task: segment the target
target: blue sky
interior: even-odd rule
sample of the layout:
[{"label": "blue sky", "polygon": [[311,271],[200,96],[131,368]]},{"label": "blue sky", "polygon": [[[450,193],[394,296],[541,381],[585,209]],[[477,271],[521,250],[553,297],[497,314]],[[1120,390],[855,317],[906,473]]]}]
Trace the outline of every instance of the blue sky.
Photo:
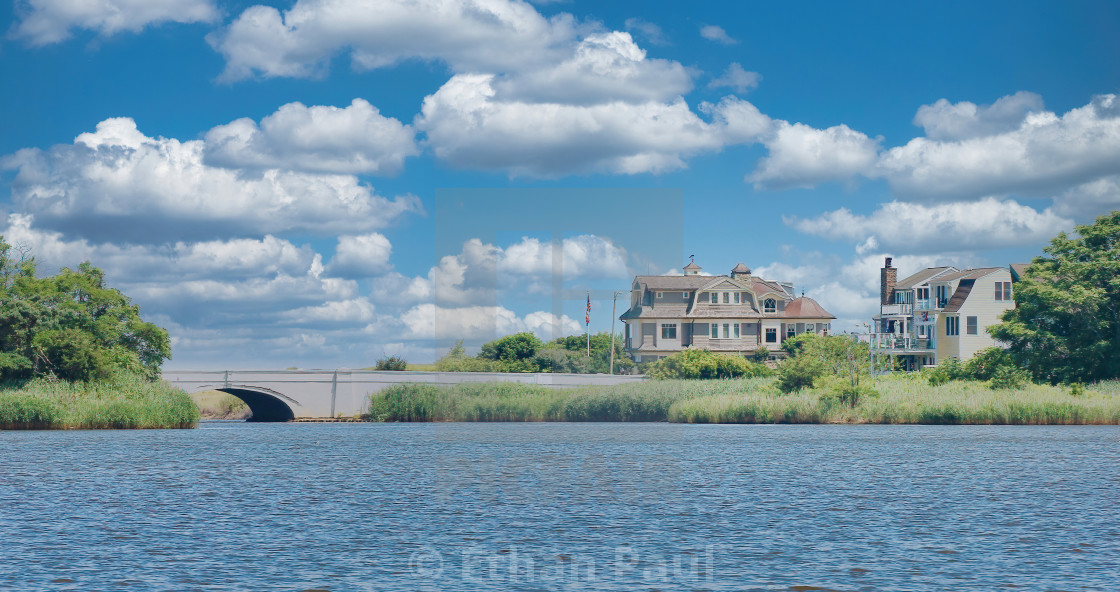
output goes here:
[{"label": "blue sky", "polygon": [[692,254],[707,273],[725,273],[740,260],[768,279],[792,282],[837,315],[836,330],[852,329],[875,313],[879,265],[891,255],[904,275],[930,265],[987,266],[1031,259],[1054,234],[1120,207],[1120,7],[1112,2],[613,3],[488,0],[300,0],[266,3],[212,0],[18,0],[0,7],[5,33],[0,43],[0,235],[35,256],[46,272],[89,259],[173,336],[173,367],[364,367],[387,353],[428,362],[461,337],[471,346],[503,333],[529,329],[545,337],[582,331],[584,294],[593,293],[592,331],[610,330],[610,293],[626,289],[634,273],[674,273]]}]

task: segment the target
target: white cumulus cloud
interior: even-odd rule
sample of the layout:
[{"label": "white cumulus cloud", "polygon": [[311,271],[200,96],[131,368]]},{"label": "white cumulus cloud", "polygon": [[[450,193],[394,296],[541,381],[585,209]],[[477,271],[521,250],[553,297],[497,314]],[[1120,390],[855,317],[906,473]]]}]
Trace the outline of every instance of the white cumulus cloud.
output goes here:
[{"label": "white cumulus cloud", "polygon": [[232,233],[274,233],[299,230],[317,233],[336,233],[381,227],[421,206],[415,197],[383,198],[352,175],[318,175],[271,168],[254,174],[205,165],[204,142],[149,137],[140,132],[131,118],[114,118],[99,122],[96,132],[80,134],[71,145],[57,145],[47,150],[24,149],[0,161],[3,168],[19,170],[12,183],[12,200],[26,213],[33,214],[38,225],[90,238],[128,242],[163,242],[190,237],[222,236]]},{"label": "white cumulus cloud", "polygon": [[1002,200],[990,197],[978,201],[953,202],[930,206],[895,201],[883,205],[870,215],[858,215],[845,208],[807,219],[787,216],[785,223],[801,232],[833,239],[843,239],[900,253],[923,253],[985,249],[1044,243],[1061,231],[1072,229],[1073,221],[1047,209],[1041,212],[1011,200]]},{"label": "white cumulus cloud", "polygon": [[456,75],[434,94],[427,97],[415,125],[426,133],[434,155],[457,167],[505,170],[511,174],[547,177],[565,174],[602,172],[626,174],[655,173],[686,167],[685,157],[702,152],[718,151],[731,140],[743,141],[747,133],[768,127],[770,120],[743,101],[729,98],[716,105],[702,106],[714,119],[710,123],[701,119],[679,98],[671,102],[626,103],[621,101],[585,106],[556,103],[535,104],[518,101],[502,101],[496,97],[493,74]]},{"label": "white cumulus cloud", "polygon": [[69,38],[73,29],[89,29],[105,36],[110,36],[124,31],[139,32],[148,26],[169,22],[185,23],[212,22],[218,20],[219,12],[212,0],[22,0],[14,2],[18,21],[10,31],[10,36],[25,40],[33,46],[40,46],[59,42]]},{"label": "white cumulus cloud", "polygon": [[553,66],[495,79],[492,85],[499,100],[583,105],[619,101],[634,103],[670,100],[687,93],[692,89],[691,75],[679,62],[646,58],[646,52],[635,44],[629,33],[614,31],[589,35],[578,43],[571,57]]},{"label": "white cumulus cloud", "polygon": [[278,168],[319,173],[392,175],[402,170],[404,158],[419,154],[414,131],[396,119],[382,116],[377,108],[363,99],[354,99],[349,107],[317,106],[308,107],[298,102],[286,104],[257,123],[246,117],[212,129],[205,136],[205,159],[207,164],[229,168],[266,169]]},{"label": "white cumulus cloud", "polygon": [[778,122],[775,135],[763,141],[769,150],[769,155],[758,162],[756,170],[746,178],[758,188],[781,189],[795,187],[811,187],[827,181],[849,182],[857,175],[866,175],[873,171],[878,155],[881,139],[874,139],[843,124],[825,129],[818,129],[799,123]]},{"label": "white cumulus cloud", "polygon": [[427,303],[413,307],[400,317],[407,329],[407,338],[416,339],[453,340],[457,339],[474,340],[483,340],[525,331],[533,332],[543,339],[551,339],[581,332],[580,324],[565,315],[557,317],[551,313],[538,311],[520,317],[510,309],[500,306],[471,306],[450,308]]},{"label": "white cumulus cloud", "polygon": [[556,48],[574,38],[576,25],[568,14],[546,19],[530,4],[516,0],[299,0],[283,13],[272,7],[256,5],[246,9],[230,25],[207,38],[226,59],[225,80],[235,80],[258,74],[262,76],[306,77],[321,74],[332,56],[348,51],[354,68],[369,69],[387,66],[407,59],[440,60],[460,72],[530,68],[550,59]]},{"label": "white cumulus cloud", "polygon": [[[883,154],[877,172],[885,177],[896,195],[905,199],[940,199],[957,200],[989,195],[1014,193],[1037,196],[1050,196],[1103,177],[1120,174],[1120,96],[1113,94],[1095,96],[1090,103],[1059,116],[1053,112],[1037,110],[1039,101],[1023,93],[1007,98],[1011,114],[1026,113],[1016,125],[1010,125],[1017,117],[1004,117],[998,125],[989,123],[992,117],[980,117],[980,124],[966,118],[966,123],[960,125],[959,118],[929,115],[931,128],[941,137],[967,136],[961,139],[916,138]],[[979,129],[984,129],[986,135],[973,135]]]},{"label": "white cumulus cloud", "polygon": [[1022,124],[1028,114],[1043,111],[1043,101],[1041,96],[1027,91],[1021,91],[1012,95],[1001,97],[993,105],[978,106],[972,102],[964,101],[953,104],[943,98],[933,104],[920,107],[914,119],[914,123],[924,128],[927,138],[934,140],[959,140],[1008,132],[1015,130]]},{"label": "white cumulus cloud", "polygon": [[331,275],[354,278],[372,276],[386,271],[390,267],[391,243],[385,236],[378,233],[372,233],[363,235],[347,235],[339,236],[335,253],[326,268],[326,272]]}]

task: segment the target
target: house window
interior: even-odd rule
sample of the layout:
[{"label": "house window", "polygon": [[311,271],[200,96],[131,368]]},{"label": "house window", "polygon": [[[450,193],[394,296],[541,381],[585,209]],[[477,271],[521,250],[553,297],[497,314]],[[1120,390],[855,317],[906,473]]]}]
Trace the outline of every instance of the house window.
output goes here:
[{"label": "house window", "polygon": [[775,299],[769,298],[764,301],[764,312],[768,313],[772,313],[776,312],[776,303]]},{"label": "house window", "polygon": [[946,336],[955,336],[959,335],[959,317],[946,317]]},{"label": "house window", "polygon": [[661,335],[662,339],[677,339],[677,324],[661,324]]},{"label": "house window", "polygon": [[733,324],[734,330],[734,338],[739,339],[737,338],[741,338],[741,326],[738,322]]},{"label": "house window", "polygon": [[718,330],[718,324],[714,322],[710,324],[710,337],[714,339],[719,337]]},{"label": "house window", "polygon": [[929,287],[920,287],[916,289],[917,293],[917,300],[929,300]]},{"label": "house window", "polygon": [[787,324],[786,337],[788,339],[793,337],[796,335],[795,326],[796,325],[790,324],[788,326]]},{"label": "house window", "polygon": [[978,316],[967,316],[966,319],[966,333],[970,335],[977,335],[978,324],[977,322]]},{"label": "house window", "polygon": [[766,343],[777,343],[777,328],[767,328],[765,331],[765,339]]},{"label": "house window", "polygon": [[728,292],[723,292],[723,303],[725,304],[729,304],[730,302],[730,293]]},{"label": "house window", "polygon": [[995,282],[995,300],[1000,301],[1008,301],[1012,300],[1012,286],[1011,282]]},{"label": "house window", "polygon": [[936,294],[937,301],[936,306],[938,308],[943,308],[947,304],[948,300],[948,285],[938,285],[935,290]]},{"label": "house window", "polygon": [[928,335],[928,326],[920,323],[917,327],[917,336],[920,338],[926,338]]},{"label": "house window", "polygon": [[815,324],[811,323],[807,323],[805,329],[806,333],[815,333]]},{"label": "house window", "polygon": [[737,305],[741,303],[741,295],[739,292],[735,292],[734,295],[734,301]]},{"label": "house window", "polygon": [[709,300],[711,304],[719,304],[719,293],[717,292],[712,292],[711,291]]},{"label": "house window", "polygon": [[663,292],[656,292],[656,298],[660,299],[663,298]]}]

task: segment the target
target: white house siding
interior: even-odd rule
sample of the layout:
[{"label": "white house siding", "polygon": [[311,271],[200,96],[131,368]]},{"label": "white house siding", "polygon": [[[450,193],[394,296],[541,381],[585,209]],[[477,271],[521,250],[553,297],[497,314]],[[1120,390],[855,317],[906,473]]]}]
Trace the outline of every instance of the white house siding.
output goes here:
[{"label": "white house siding", "polygon": [[[968,297],[960,309],[960,331],[958,356],[963,360],[969,359],[982,349],[997,345],[996,341],[987,333],[986,328],[1000,322],[1000,317],[1005,311],[1015,306],[1012,300],[995,301],[995,282],[1011,282],[1010,272],[1006,267],[996,272],[977,279]],[[970,315],[977,317],[977,335],[967,335],[967,319]]]}]

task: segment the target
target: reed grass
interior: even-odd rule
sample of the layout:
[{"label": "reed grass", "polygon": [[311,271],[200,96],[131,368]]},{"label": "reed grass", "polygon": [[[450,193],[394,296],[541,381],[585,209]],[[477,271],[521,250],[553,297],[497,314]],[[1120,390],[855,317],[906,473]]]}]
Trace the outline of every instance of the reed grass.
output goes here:
[{"label": "reed grass", "polygon": [[922,424],[1025,425],[1120,424],[1120,384],[1103,383],[1087,387],[1082,395],[1071,394],[1071,389],[1046,385],[1030,385],[1016,390],[992,390],[985,381],[955,381],[932,387],[921,375],[894,375],[873,379],[872,386],[881,396],[863,398],[853,407],[831,400],[821,400],[822,389],[787,395],[779,394],[769,386],[752,392],[720,394],[681,401],[670,408],[669,421],[696,423],[841,423]]},{"label": "reed grass", "polygon": [[163,382],[150,382],[138,377],[117,377],[109,381],[92,383],[74,383],[36,379],[20,385],[0,385],[0,429],[132,429],[155,428],[191,428],[196,426],[199,418],[198,408],[186,393]]},{"label": "reed grass", "polygon": [[1078,424],[1120,424],[1120,380],[1087,386],[1080,396],[1068,388],[1033,384],[1019,390],[992,390],[986,382],[954,381],[934,388],[920,375],[894,375],[874,379],[871,384],[881,396],[863,398],[854,407],[823,396],[832,385],[783,396],[777,389],[772,378],[717,380],[671,380],[565,389],[515,383],[477,383],[443,386],[412,384],[395,385],[370,396],[371,420],[383,421],[665,421],[688,423],[844,423],[1030,425]]}]

